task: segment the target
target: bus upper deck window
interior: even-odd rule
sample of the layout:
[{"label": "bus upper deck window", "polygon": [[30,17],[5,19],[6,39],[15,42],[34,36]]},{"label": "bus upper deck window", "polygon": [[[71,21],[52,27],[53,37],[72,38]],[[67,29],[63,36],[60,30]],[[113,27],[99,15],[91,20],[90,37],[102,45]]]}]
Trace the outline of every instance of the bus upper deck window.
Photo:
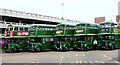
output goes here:
[{"label": "bus upper deck window", "polygon": [[13,28],[10,28],[10,31],[13,31]]},{"label": "bus upper deck window", "polygon": [[16,27],[15,26],[14,31],[18,31],[18,27]]},{"label": "bus upper deck window", "polygon": [[28,31],[28,28],[25,28],[25,31]]},{"label": "bus upper deck window", "polygon": [[23,31],[23,28],[20,28],[20,31]]}]

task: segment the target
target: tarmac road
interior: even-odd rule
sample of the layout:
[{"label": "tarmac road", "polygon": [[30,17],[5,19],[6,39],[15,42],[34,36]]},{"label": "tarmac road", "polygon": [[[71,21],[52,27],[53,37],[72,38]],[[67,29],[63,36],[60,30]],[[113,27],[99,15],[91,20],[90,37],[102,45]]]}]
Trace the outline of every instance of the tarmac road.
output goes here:
[{"label": "tarmac road", "polygon": [[27,52],[11,53],[2,53],[2,63],[78,63],[82,64],[80,63],[87,63],[85,64],[89,63],[93,64],[91,63],[104,63],[102,64],[107,63],[120,63],[116,60],[118,60],[118,49],[115,50],[100,50],[84,51],[65,51],[67,52],[56,51],[40,52]]}]

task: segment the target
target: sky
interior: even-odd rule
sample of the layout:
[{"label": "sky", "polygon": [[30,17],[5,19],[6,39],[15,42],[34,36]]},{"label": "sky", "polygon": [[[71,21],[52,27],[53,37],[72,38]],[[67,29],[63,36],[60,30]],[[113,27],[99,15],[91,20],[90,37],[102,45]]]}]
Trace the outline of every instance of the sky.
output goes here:
[{"label": "sky", "polygon": [[[0,0],[0,8],[2,8],[14,10],[26,12],[39,14],[41,15],[45,15],[57,17],[65,17],[63,18],[68,19],[75,20],[85,22],[94,22],[94,18],[96,17],[111,16],[118,15],[118,1],[120,1],[120,0]],[[64,3],[64,6],[62,6],[62,3]]]}]

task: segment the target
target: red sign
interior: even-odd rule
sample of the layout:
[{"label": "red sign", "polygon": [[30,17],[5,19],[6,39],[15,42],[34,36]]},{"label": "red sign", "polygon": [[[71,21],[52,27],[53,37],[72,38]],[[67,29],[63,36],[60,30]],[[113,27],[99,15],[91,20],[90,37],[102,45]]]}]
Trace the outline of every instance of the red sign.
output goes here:
[{"label": "red sign", "polygon": [[28,35],[28,32],[17,32],[17,36],[24,36]]},{"label": "red sign", "polygon": [[13,31],[10,32],[10,38],[13,34]]},{"label": "red sign", "polygon": [[5,32],[5,38],[7,36],[7,32]]},{"label": "red sign", "polygon": [[120,29],[114,29],[114,32],[120,32]]}]

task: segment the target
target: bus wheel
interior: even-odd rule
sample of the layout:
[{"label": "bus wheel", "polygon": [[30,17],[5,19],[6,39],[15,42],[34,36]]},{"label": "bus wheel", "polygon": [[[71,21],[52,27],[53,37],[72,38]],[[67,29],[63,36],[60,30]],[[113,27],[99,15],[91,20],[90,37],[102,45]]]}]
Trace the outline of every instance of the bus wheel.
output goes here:
[{"label": "bus wheel", "polygon": [[8,53],[10,52],[6,49],[5,52]]},{"label": "bus wheel", "polygon": [[90,45],[87,45],[87,50],[90,50]]},{"label": "bus wheel", "polygon": [[13,47],[12,52],[15,52],[13,53],[17,52],[17,48],[15,47]]},{"label": "bus wheel", "polygon": [[69,50],[69,46],[67,44],[65,47],[65,50]]},{"label": "bus wheel", "polygon": [[41,47],[39,46],[38,46],[35,51],[42,51]]},{"label": "bus wheel", "polygon": [[113,50],[114,50],[114,44],[111,44],[110,49]]}]

